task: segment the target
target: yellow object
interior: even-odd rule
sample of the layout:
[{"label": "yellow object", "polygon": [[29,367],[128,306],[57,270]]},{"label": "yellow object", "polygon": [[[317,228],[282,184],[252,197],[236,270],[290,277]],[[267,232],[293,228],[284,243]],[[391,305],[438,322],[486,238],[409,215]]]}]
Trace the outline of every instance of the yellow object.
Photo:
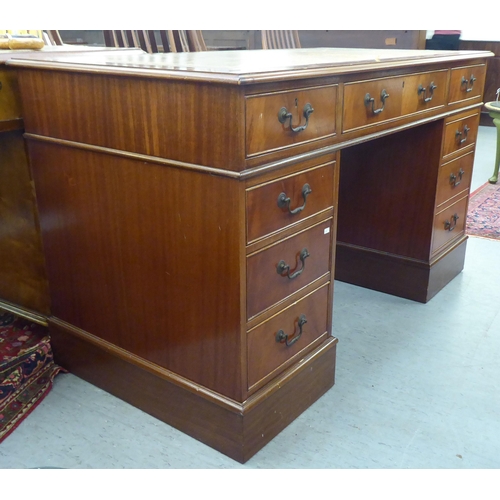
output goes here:
[{"label": "yellow object", "polygon": [[41,49],[45,44],[43,40],[43,35],[42,30],[0,30],[0,49]]}]

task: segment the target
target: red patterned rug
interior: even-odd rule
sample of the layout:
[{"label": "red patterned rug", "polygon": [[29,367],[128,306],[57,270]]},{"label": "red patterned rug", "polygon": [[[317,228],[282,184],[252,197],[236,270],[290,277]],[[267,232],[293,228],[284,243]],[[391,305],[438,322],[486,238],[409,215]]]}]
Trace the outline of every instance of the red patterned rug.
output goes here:
[{"label": "red patterned rug", "polygon": [[7,437],[44,398],[51,389],[54,378],[62,369],[54,363],[47,329],[40,325],[17,317],[9,313],[0,310],[0,442]]},{"label": "red patterned rug", "polygon": [[494,184],[486,183],[471,194],[468,211],[466,231],[468,235],[473,236],[500,240],[500,183]]}]

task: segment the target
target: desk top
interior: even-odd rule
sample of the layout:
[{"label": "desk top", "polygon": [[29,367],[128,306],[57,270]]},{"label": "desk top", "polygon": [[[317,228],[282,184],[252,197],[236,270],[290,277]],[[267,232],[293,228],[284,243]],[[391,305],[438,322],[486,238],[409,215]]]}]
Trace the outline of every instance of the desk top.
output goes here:
[{"label": "desk top", "polygon": [[200,80],[238,84],[246,84],[286,79],[295,79],[386,69],[421,66],[431,64],[457,61],[458,62],[494,56],[492,52],[484,51],[451,51],[327,48],[305,49],[216,51],[185,53],[149,54],[137,51],[96,52],[76,55],[71,53],[63,54],[45,55],[42,60],[28,60],[19,55],[6,62],[9,65],[21,67],[65,70],[106,74],[119,74],[171,79]]},{"label": "desk top", "polygon": [[9,60],[14,58],[27,59],[44,59],[63,54],[72,54],[75,56],[81,56],[90,53],[114,52],[118,51],[125,52],[133,52],[142,53],[141,49],[124,49],[104,47],[84,46],[68,45],[56,46],[46,46],[39,50],[27,49],[18,49],[14,50],[8,49],[0,50],[0,65],[4,64]]}]

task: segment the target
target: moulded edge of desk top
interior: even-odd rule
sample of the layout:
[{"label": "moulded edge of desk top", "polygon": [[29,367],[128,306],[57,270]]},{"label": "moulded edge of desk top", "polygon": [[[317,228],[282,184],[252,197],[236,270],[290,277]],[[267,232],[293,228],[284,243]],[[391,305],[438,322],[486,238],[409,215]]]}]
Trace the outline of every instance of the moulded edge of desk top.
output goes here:
[{"label": "moulded edge of desk top", "polygon": [[438,51],[395,49],[360,49],[319,48],[313,49],[257,50],[194,52],[189,53],[147,54],[141,51],[120,50],[73,54],[73,53],[51,55],[40,59],[17,57],[7,60],[6,64],[13,67],[143,77],[232,84],[240,85],[356,73],[378,70],[385,70],[439,64],[457,63],[485,59],[495,54],[488,51]]}]

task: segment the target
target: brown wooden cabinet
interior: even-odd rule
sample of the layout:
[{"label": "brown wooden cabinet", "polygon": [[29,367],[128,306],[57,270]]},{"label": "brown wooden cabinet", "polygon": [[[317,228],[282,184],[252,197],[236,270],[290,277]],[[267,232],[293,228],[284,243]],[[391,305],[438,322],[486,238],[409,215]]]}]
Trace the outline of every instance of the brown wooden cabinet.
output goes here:
[{"label": "brown wooden cabinet", "polygon": [[39,215],[26,146],[24,139],[23,105],[19,91],[16,70],[7,66],[5,62],[19,54],[28,59],[42,59],[63,53],[112,52],[116,49],[64,46],[45,47],[41,50],[0,50],[0,225],[0,307],[39,323],[46,324],[46,318],[50,313],[50,300],[45,262],[39,224]]},{"label": "brown wooden cabinet", "polygon": [[[57,361],[80,376],[244,463],[335,383],[336,338],[332,313],[334,277],[425,302],[462,270],[466,239],[463,229],[471,165],[483,82],[478,71],[473,90],[461,98],[453,76],[459,67],[483,68],[489,52],[456,53],[301,49],[277,58],[278,51],[232,51],[183,54],[60,56],[48,61],[11,60],[8,65],[18,71],[50,287],[51,313],[48,320]],[[458,191],[447,192],[442,179],[452,161],[451,174],[463,178]]]}]

